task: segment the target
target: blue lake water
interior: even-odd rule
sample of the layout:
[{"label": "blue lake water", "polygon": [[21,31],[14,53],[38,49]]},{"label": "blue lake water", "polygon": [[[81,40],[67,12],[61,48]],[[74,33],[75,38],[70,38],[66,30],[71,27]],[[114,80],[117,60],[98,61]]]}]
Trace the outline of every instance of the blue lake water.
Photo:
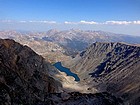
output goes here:
[{"label": "blue lake water", "polygon": [[62,66],[61,62],[58,62],[53,65],[54,66],[59,70],[62,72],[64,72],[69,76],[73,76],[75,79],[75,81],[80,81],[80,79],[77,74],[74,73],[70,71],[71,70],[67,68]]}]

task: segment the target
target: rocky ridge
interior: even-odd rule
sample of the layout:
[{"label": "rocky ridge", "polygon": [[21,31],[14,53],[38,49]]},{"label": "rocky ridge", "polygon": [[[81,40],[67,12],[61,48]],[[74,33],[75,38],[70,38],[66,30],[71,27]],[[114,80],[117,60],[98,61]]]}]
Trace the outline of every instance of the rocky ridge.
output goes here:
[{"label": "rocky ridge", "polygon": [[81,84],[86,85],[90,88],[86,88],[92,92],[93,87],[94,88],[101,92],[102,91],[107,91],[116,95],[123,98],[126,103],[139,105],[138,104],[140,103],[139,97],[140,99],[140,75],[140,47],[136,45],[132,45],[124,43],[103,43],[98,42],[94,43],[88,48],[84,51],[75,57],[72,61],[67,63],[66,65],[74,72],[78,75],[81,81],[80,82]]},{"label": "rocky ridge", "polygon": [[49,70],[53,69],[53,67],[40,56],[38,55],[28,47],[27,46],[23,46],[18,43],[15,42],[15,41],[7,39],[6,40],[0,39],[0,90],[1,92],[0,97],[1,95],[0,102],[4,105],[6,105],[2,102],[8,102],[9,105],[13,104],[15,105],[24,104],[38,104],[44,100],[44,97],[46,93],[50,92],[59,92],[61,87],[61,83],[49,76]]}]

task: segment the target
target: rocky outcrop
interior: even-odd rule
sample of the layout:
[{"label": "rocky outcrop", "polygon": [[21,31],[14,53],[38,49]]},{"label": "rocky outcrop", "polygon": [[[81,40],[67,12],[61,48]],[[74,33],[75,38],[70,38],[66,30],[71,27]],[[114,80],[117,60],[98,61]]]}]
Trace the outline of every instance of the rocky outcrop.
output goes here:
[{"label": "rocky outcrop", "polygon": [[84,94],[77,92],[73,92],[71,93],[57,93],[49,94],[49,98],[47,95],[47,102],[46,100],[47,105],[123,105],[123,103],[121,99],[119,98],[114,97],[114,96],[107,93],[106,92],[93,94],[88,94],[84,93]]},{"label": "rocky outcrop", "polygon": [[89,86],[88,90],[95,88],[99,91],[107,91],[116,95],[123,98],[126,103],[139,105],[140,103],[140,99],[139,101],[140,95],[140,47],[136,45],[132,45],[124,43],[102,43],[96,42],[76,57],[74,60],[68,63],[72,65],[70,65],[65,67],[68,67],[79,76],[81,81],[80,82],[81,84]]},{"label": "rocky outcrop", "polygon": [[53,78],[49,76],[48,72],[51,71],[51,66],[53,70],[53,67],[40,56],[38,55],[30,48],[26,46],[23,46],[13,40],[5,39],[6,40],[0,39],[0,101],[1,105],[17,105],[21,104],[24,105],[34,104],[38,104],[44,101],[44,98],[47,93],[50,93],[59,92],[61,85],[58,81],[54,80]]}]

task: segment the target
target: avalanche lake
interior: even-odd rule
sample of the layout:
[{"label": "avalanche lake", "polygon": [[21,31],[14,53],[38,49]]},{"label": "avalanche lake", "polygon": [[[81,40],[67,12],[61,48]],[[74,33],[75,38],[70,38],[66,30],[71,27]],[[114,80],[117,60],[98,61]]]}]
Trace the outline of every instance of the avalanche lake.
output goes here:
[{"label": "avalanche lake", "polygon": [[66,76],[71,76],[75,78],[75,81],[80,81],[80,79],[77,74],[74,73],[70,71],[71,70],[67,68],[62,66],[61,62],[57,62],[54,64],[52,65],[55,66],[59,71],[64,72],[68,75]]}]

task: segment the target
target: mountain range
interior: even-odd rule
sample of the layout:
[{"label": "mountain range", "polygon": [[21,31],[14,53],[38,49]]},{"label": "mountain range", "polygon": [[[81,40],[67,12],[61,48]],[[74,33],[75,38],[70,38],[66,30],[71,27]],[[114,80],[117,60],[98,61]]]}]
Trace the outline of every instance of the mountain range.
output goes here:
[{"label": "mountain range", "polygon": [[[133,44],[140,44],[140,36],[125,35],[121,34],[109,33],[111,32],[97,31],[85,30],[74,29],[61,31],[56,29],[53,29],[46,32],[37,32],[11,31],[0,31],[0,38],[9,38],[21,43],[22,44],[27,45],[30,47],[39,54],[43,55],[44,57],[47,56],[46,58],[51,62],[62,61],[64,60],[62,59],[70,59],[69,56],[74,57],[80,51],[84,50],[93,43],[96,42],[123,42]],[[60,56],[57,56],[58,55]]]},{"label": "mountain range", "polygon": [[[3,105],[71,105],[75,104],[84,105],[82,104],[88,105],[92,105],[90,104],[97,105],[101,105],[99,104],[106,105],[112,105],[115,103],[119,105],[123,104],[122,100],[106,92],[93,94],[88,94],[76,92],[67,93],[63,90],[62,85],[58,79],[54,77],[51,76],[50,72],[55,71],[53,66],[48,62],[46,62],[44,58],[38,55],[30,48],[26,46],[24,46],[18,43],[13,40],[5,39],[0,39],[0,104]],[[55,72],[55,76],[57,73],[59,72]]]},{"label": "mountain range", "polygon": [[[75,104],[96,105],[140,105],[140,70],[140,37],[136,36],[117,34],[112,33],[108,32],[98,31],[92,31],[88,30],[86,31],[73,29],[69,30],[61,31],[54,29],[44,32],[30,32],[8,31],[0,31],[0,38],[4,38],[0,40],[0,63],[1,75],[0,79],[1,89],[1,98],[0,103],[7,99],[6,103],[25,104],[32,104],[41,105],[47,103],[50,105],[71,105]],[[63,72],[61,72],[52,65],[58,62],[62,62],[62,66],[69,68],[71,72],[75,73],[79,77],[80,81],[74,81],[74,78],[70,76]],[[23,102],[28,98],[27,103]],[[3,102],[1,105],[5,105]],[[22,91],[25,93],[27,94],[23,94]]]}]

